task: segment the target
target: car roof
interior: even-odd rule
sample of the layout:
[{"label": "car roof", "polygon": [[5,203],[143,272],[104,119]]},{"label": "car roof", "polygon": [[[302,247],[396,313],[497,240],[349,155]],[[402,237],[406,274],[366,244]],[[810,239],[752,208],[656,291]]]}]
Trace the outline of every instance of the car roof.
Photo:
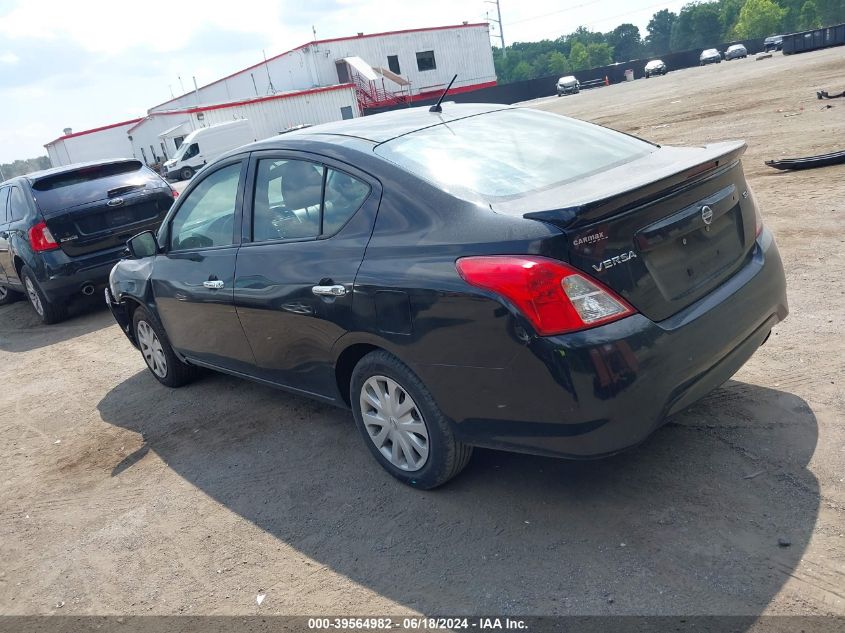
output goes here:
[{"label": "car roof", "polygon": [[445,101],[442,105],[442,112],[434,113],[429,111],[429,106],[405,108],[383,113],[317,125],[260,141],[248,146],[251,150],[274,147],[278,142],[286,142],[293,139],[320,141],[330,140],[325,137],[331,135],[356,138],[374,143],[381,143],[422,129],[465,118],[500,110],[511,109],[511,106],[496,104],[458,104]]}]

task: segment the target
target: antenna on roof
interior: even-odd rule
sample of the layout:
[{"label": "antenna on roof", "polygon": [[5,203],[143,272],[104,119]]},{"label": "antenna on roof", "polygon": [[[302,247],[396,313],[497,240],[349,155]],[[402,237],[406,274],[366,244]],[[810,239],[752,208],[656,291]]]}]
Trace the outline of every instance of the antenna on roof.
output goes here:
[{"label": "antenna on roof", "polygon": [[264,63],[267,74],[269,86],[268,89],[269,94],[275,94],[276,92],[272,80],[269,69],[268,61],[267,60],[266,53],[264,49],[262,49],[262,53],[264,58]]},{"label": "antenna on roof", "polygon": [[442,112],[441,103],[447,94],[458,75],[456,73],[438,100],[434,105],[429,108],[429,112],[438,113]]}]

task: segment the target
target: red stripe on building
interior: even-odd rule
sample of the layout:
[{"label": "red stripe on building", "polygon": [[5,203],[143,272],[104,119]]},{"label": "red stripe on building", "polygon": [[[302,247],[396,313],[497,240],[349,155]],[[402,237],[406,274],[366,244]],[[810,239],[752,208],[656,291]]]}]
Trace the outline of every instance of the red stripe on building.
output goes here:
[{"label": "red stripe on building", "polygon": [[95,128],[73,133],[62,136],[52,141],[51,141],[44,145],[50,145],[59,141],[102,131],[118,127],[136,123],[141,121],[145,118],[143,117],[132,119]]}]

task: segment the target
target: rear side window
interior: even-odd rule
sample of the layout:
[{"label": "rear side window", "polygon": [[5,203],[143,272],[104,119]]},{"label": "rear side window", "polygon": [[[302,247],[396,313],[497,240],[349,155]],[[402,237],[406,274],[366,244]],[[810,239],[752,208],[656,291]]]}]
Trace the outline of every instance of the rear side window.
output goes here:
[{"label": "rear side window", "polygon": [[12,222],[21,220],[26,217],[28,210],[28,206],[25,195],[19,187],[12,187],[10,192],[9,203],[9,216],[8,221]]},{"label": "rear side window", "polygon": [[333,235],[340,230],[364,202],[370,191],[369,185],[346,173],[309,161],[282,159],[263,159],[258,161],[253,210],[253,242],[277,240],[311,238]]},{"label": "rear side window", "polygon": [[589,123],[529,109],[509,109],[466,118],[423,129],[388,141],[376,147],[375,152],[410,172],[434,183],[454,195],[467,198],[508,199],[564,184],[631,161],[655,150],[656,146],[630,136]]}]

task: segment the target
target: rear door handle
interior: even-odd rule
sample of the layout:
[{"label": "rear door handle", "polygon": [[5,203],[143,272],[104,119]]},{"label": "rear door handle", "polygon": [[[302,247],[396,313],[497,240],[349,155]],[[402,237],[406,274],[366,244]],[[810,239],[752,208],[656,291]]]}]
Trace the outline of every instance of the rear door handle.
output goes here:
[{"label": "rear door handle", "polygon": [[312,287],[312,294],[319,296],[327,296],[334,297],[343,296],[347,293],[346,288],[342,285],[319,285]]},{"label": "rear door handle", "polygon": [[204,281],[203,284],[204,287],[212,289],[222,289],[225,285],[224,281],[220,280],[210,280],[208,281]]}]

